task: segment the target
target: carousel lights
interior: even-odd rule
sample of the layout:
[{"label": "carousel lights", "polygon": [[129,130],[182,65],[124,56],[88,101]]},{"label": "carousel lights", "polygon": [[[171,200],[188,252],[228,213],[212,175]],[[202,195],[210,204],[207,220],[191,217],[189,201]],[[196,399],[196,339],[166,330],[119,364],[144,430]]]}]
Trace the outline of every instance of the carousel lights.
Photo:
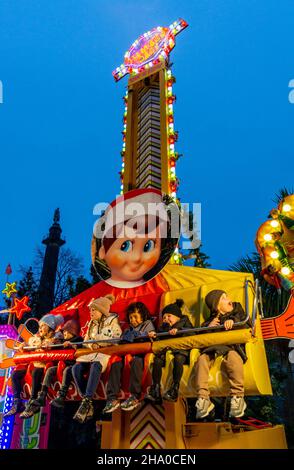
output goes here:
[{"label": "carousel lights", "polygon": [[126,142],[127,122],[128,101],[128,91],[126,91],[125,95],[123,98],[125,104],[123,120],[123,129],[122,133],[123,137],[123,141],[121,153],[122,160],[121,167],[121,171],[119,172],[120,176],[120,194],[123,194],[124,184],[123,185],[124,174],[125,164],[124,160],[126,149]]},{"label": "carousel lights", "polygon": [[272,251],[270,254],[271,258],[276,259],[280,256],[279,255],[277,251]]},{"label": "carousel lights", "polygon": [[282,266],[281,273],[282,274],[286,276],[290,274],[290,268],[286,266],[284,266],[283,268]]},{"label": "carousel lights", "polygon": [[264,236],[264,240],[267,241],[271,241],[273,238],[271,234],[265,234]]},{"label": "carousel lights", "polygon": [[[178,135],[174,128],[173,102],[175,101],[175,96],[173,95],[173,91],[172,86],[175,80],[170,69],[167,69],[165,73],[166,98],[167,120],[168,151],[168,167],[169,189],[170,195],[175,199],[177,199],[177,190],[179,182],[176,176],[176,171],[175,164],[176,160],[175,155],[175,143],[177,140]],[[173,257],[175,263],[180,258],[179,254],[174,259]]]},{"label": "carousel lights", "polygon": [[290,212],[291,210],[291,206],[288,204],[284,204],[282,208],[282,211],[285,212]]},{"label": "carousel lights", "polygon": [[270,223],[270,224],[273,228],[277,228],[279,226],[279,222],[276,220],[272,220]]},{"label": "carousel lights", "polygon": [[136,75],[141,72],[155,65],[161,61],[165,61],[171,51],[175,46],[175,36],[189,25],[181,18],[174,22],[168,27],[164,27],[158,26],[143,34],[133,42],[130,48],[124,53],[124,62],[112,72],[113,78],[117,81],[124,77],[128,73],[132,75]]}]

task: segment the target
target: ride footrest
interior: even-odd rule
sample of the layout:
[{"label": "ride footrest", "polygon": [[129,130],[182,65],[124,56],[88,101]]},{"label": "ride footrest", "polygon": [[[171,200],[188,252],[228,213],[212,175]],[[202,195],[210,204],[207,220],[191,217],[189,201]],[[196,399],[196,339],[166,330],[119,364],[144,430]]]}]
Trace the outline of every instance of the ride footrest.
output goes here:
[{"label": "ride footrest", "polygon": [[252,427],[258,429],[268,428],[273,426],[271,423],[265,422],[262,421],[252,417],[248,417],[247,419],[236,418],[236,421],[240,424]]}]

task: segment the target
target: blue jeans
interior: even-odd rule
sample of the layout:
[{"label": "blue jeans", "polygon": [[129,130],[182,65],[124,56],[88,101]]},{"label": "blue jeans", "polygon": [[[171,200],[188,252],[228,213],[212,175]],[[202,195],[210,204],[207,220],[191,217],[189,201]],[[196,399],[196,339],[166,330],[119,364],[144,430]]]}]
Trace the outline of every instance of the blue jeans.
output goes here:
[{"label": "blue jeans", "polygon": [[[93,398],[97,388],[100,379],[102,368],[100,362],[96,362],[88,363],[84,362],[80,362],[75,364],[72,368],[72,374],[76,385],[79,391],[80,395],[84,397]],[[84,378],[84,374],[89,371],[88,379]]]}]

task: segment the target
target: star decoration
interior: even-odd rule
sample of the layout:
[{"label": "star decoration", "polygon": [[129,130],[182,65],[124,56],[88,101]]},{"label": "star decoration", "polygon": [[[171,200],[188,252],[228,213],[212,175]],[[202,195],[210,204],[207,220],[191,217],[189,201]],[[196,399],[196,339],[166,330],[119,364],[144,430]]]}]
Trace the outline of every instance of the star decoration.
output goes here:
[{"label": "star decoration", "polygon": [[2,290],[3,295],[4,294],[9,298],[11,297],[13,293],[17,293],[16,284],[16,282],[11,283],[7,282],[6,285],[5,289]]},{"label": "star decoration", "polygon": [[24,296],[24,297],[20,299],[16,298],[14,300],[14,304],[12,308],[10,309],[10,313],[14,313],[19,321],[20,320],[21,320],[24,313],[32,310],[31,309],[28,305],[29,299],[29,297],[28,296]]}]

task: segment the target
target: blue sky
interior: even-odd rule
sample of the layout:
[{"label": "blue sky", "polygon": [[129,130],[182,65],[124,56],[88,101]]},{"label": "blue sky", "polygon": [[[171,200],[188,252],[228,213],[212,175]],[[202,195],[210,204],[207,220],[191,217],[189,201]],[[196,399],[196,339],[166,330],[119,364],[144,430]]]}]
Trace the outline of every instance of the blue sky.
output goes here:
[{"label": "blue sky", "polygon": [[248,0],[147,1],[53,0],[0,0],[0,79],[3,85],[4,103],[0,104],[1,206],[0,257],[0,283],[5,283],[4,269],[10,261],[15,275],[19,264],[30,265],[34,256],[34,250],[49,229],[55,207],[60,207],[63,232],[69,247],[83,257],[87,272],[90,261],[90,242],[94,219],[93,208],[97,202],[112,200],[119,190],[119,177],[123,104],[122,99],[127,83],[127,77],[116,85],[111,75],[112,70],[122,63],[124,53],[139,35],[158,25],[166,26],[181,16],[190,26],[177,37],[177,44],[171,56],[176,83],[175,127],[179,131],[178,152],[184,154],[177,165],[177,173],[181,181],[179,195],[182,201],[202,203],[202,231],[203,249],[210,257],[213,268],[223,269],[253,249],[256,230],[273,206],[274,194],[283,186],[293,187],[293,157],[294,105],[289,102],[289,81],[294,78],[293,43],[294,19],[294,1]]}]

